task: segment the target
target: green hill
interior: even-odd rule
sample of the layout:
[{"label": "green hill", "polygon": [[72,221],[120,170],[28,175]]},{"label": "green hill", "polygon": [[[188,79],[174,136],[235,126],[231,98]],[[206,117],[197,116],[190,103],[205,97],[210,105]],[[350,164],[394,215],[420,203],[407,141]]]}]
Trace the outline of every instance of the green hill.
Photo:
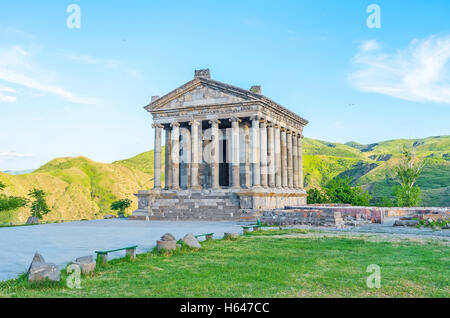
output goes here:
[{"label": "green hill", "polygon": [[[48,202],[52,211],[45,217],[45,221],[91,219],[102,218],[104,214],[112,213],[109,208],[112,201],[121,198],[130,198],[133,202],[132,210],[138,206],[134,193],[141,189],[150,189],[153,185],[153,151],[148,151],[132,158],[115,162],[111,164],[98,163],[84,157],[55,159],[31,173],[20,175],[11,175],[0,172],[0,180],[7,185],[6,194],[24,196],[34,187],[40,188],[48,193]],[[304,138],[304,174],[306,187],[319,187],[332,178],[339,176],[349,176],[353,178],[353,184],[362,186],[368,190],[374,198],[373,203],[385,197],[392,197],[392,187],[394,183],[389,174],[389,170],[397,163],[400,157],[400,149],[403,144],[416,145],[417,155],[427,161],[424,171],[418,181],[423,193],[423,205],[432,206],[450,206],[450,136],[438,136],[412,140],[402,139],[381,142],[368,145],[364,145],[354,142],[343,144]],[[17,211],[0,214],[0,223],[11,222],[25,222],[29,214],[28,207]]]},{"label": "green hill", "polygon": [[[112,201],[123,198],[130,198],[133,202],[133,208],[137,208],[137,200],[134,195],[138,190],[152,187],[152,178],[150,174],[119,164],[107,164],[94,162],[84,157],[76,158],[59,158],[51,161],[32,173],[16,176],[0,173],[0,180],[7,185],[6,193],[10,195],[26,196],[29,190],[35,187],[42,189],[48,193],[48,202],[52,212],[45,216],[44,221],[92,219],[102,218],[104,214],[110,213],[110,205]],[[24,208],[14,212],[0,213],[0,223],[13,221],[19,223],[24,223],[29,215],[29,208]]]},{"label": "green hill", "polygon": [[[356,142],[341,144],[322,142],[323,146],[318,150],[316,140],[305,139],[304,152],[305,161],[304,165],[305,173],[305,185],[310,186],[320,186],[329,179],[338,176],[349,176],[353,178],[353,184],[362,186],[369,191],[374,198],[373,203],[385,197],[393,197],[392,188],[395,183],[391,178],[390,171],[398,162],[400,157],[400,151],[403,145],[415,146],[417,156],[425,160],[426,164],[423,172],[418,180],[418,184],[422,189],[423,205],[432,206],[450,206],[450,136],[437,136],[421,139],[399,139],[381,142],[368,145],[363,145]],[[351,152],[350,148],[357,152],[356,162],[349,157],[341,155],[346,151]],[[318,160],[322,164],[317,164]]]}]

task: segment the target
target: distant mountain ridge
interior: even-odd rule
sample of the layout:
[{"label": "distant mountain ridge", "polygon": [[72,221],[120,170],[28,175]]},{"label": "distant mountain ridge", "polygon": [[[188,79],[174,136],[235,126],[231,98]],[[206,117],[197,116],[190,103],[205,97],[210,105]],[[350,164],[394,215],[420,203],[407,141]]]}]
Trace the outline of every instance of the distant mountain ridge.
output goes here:
[{"label": "distant mountain ridge", "polygon": [[4,173],[12,175],[21,175],[31,173],[36,169],[28,169],[26,170],[11,170],[1,171]]},{"label": "distant mountain ridge", "polygon": [[[39,187],[48,193],[48,202],[52,210],[44,219],[49,221],[58,220],[73,220],[102,218],[104,214],[110,213],[110,203],[120,198],[130,198],[133,202],[133,209],[137,208],[137,201],[134,195],[139,189],[151,189],[153,185],[153,151],[148,151],[131,158],[114,162],[110,164],[95,162],[85,157],[54,159],[31,173],[16,175],[0,173],[0,180],[7,185],[6,194],[25,196],[32,187]],[[392,187],[394,183],[387,172],[399,161],[402,144],[416,145],[417,155],[425,159],[427,163],[418,182],[423,194],[423,205],[432,206],[450,206],[450,136],[436,136],[420,139],[397,139],[367,145],[351,142],[344,144],[305,138],[303,152],[305,187],[321,187],[327,180],[339,176],[348,176],[353,178],[353,184],[362,186],[374,196],[373,204],[385,197],[392,197]],[[0,213],[0,223],[11,222],[24,222],[28,216],[29,210],[25,208],[14,212]],[[164,161],[162,171],[164,180]]]}]

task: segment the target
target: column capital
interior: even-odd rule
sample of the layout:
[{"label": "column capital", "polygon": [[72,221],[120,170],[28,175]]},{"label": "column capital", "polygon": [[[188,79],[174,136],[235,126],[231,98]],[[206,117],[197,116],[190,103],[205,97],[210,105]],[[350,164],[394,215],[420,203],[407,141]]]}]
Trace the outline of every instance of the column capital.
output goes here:
[{"label": "column capital", "polygon": [[189,124],[191,126],[195,126],[193,125],[198,126],[202,123],[201,122],[200,120],[193,119],[195,120],[190,121]]},{"label": "column capital", "polygon": [[221,123],[222,122],[218,119],[211,119],[213,120],[209,120],[208,123],[212,125],[213,124],[217,124],[217,125]]},{"label": "column capital", "polygon": [[254,115],[250,117],[250,120],[253,121],[259,121],[264,118],[260,115]]},{"label": "column capital", "polygon": [[275,127],[275,123],[271,122],[267,122],[267,128],[274,128]]},{"label": "column capital", "polygon": [[229,121],[232,122],[239,122],[239,124],[242,120],[240,118],[236,117],[232,116],[234,117],[229,118]]},{"label": "column capital", "polygon": [[178,122],[172,122],[170,125],[170,127],[180,127],[180,123]]},{"label": "column capital", "polygon": [[260,122],[260,127],[262,128],[266,128],[268,123],[267,120],[263,119],[261,119]]},{"label": "column capital", "polygon": [[281,133],[282,132],[287,132],[288,129],[285,127],[280,126]]},{"label": "column capital", "polygon": [[152,128],[164,128],[164,125],[158,123],[154,123],[153,125],[152,123]]}]

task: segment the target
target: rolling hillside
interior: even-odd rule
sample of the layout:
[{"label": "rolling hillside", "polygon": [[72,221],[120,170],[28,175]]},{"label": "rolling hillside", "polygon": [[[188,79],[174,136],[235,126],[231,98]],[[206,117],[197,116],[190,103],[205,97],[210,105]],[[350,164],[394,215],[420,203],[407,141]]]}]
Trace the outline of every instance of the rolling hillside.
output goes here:
[{"label": "rolling hillside", "polygon": [[305,185],[318,187],[331,178],[338,176],[349,176],[353,178],[353,184],[362,186],[370,192],[373,197],[374,204],[383,197],[392,197],[392,187],[395,183],[392,179],[389,172],[394,165],[398,163],[400,156],[400,150],[403,144],[416,146],[416,155],[425,160],[426,164],[423,173],[417,181],[422,190],[423,205],[432,206],[450,206],[450,136],[438,136],[415,140],[399,139],[367,145],[362,145],[356,142],[351,142],[344,144],[333,143],[309,139],[305,139],[304,152]]},{"label": "rolling hillside", "polygon": [[[153,151],[148,151],[132,158],[108,164],[95,162],[85,157],[55,159],[31,173],[22,175],[11,175],[0,172],[0,180],[7,185],[6,193],[10,195],[26,196],[29,190],[35,187],[41,188],[48,193],[48,202],[52,211],[45,217],[45,221],[92,219],[100,218],[111,212],[109,208],[111,201],[125,197],[133,200],[132,210],[137,207],[137,201],[134,195],[139,189],[150,189],[153,184]],[[323,141],[306,138],[304,144],[304,169],[305,183],[307,187],[319,187],[329,179],[339,176],[349,176],[353,178],[353,183],[368,189],[374,198],[374,203],[384,197],[392,197],[392,187],[394,183],[390,178],[389,169],[398,162],[402,144],[417,145],[417,155],[428,162],[418,182],[423,192],[423,205],[432,206],[450,206],[450,136],[438,136],[417,140],[395,140],[366,145],[353,142],[342,144]],[[0,223],[10,222],[23,223],[29,215],[28,207],[14,212],[0,213]]]}]

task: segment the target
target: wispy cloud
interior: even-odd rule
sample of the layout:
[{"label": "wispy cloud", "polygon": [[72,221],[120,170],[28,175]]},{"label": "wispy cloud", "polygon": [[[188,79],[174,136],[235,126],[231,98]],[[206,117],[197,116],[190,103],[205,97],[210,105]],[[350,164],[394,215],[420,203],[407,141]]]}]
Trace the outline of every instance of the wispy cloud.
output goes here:
[{"label": "wispy cloud", "polygon": [[137,70],[124,66],[120,61],[113,59],[101,58],[97,58],[86,54],[66,53],[65,52],[64,57],[69,60],[76,61],[85,64],[92,65],[96,65],[107,68],[112,69],[118,69],[131,76],[135,77],[139,76],[139,72]]},{"label": "wispy cloud", "polygon": [[[6,49],[0,50],[0,80],[9,83],[29,88],[40,93],[48,93],[59,96],[71,102],[79,104],[97,104],[96,100],[92,98],[86,98],[78,96],[72,92],[58,85],[47,83],[40,79],[45,78],[48,71],[38,69],[33,62],[32,58],[32,54],[22,47],[15,45]],[[0,96],[0,101],[15,101],[15,97],[2,94],[3,98]]]},{"label": "wispy cloud", "polygon": [[10,95],[16,92],[15,89],[8,87],[0,85],[0,102],[11,103],[17,102],[16,101],[16,96],[12,96]]},{"label": "wispy cloud", "polygon": [[446,104],[450,104],[450,36],[431,36],[424,39],[415,39],[405,48],[390,52],[385,49],[382,44],[374,40],[367,41],[360,45],[358,52],[353,58],[353,62],[359,69],[349,76],[350,83],[358,90],[382,94],[405,100],[417,102],[430,102]]},{"label": "wispy cloud", "polygon": [[30,153],[19,153],[12,151],[3,151],[5,152],[0,151],[0,158],[16,159],[19,158],[29,158],[34,157],[34,155]]}]

